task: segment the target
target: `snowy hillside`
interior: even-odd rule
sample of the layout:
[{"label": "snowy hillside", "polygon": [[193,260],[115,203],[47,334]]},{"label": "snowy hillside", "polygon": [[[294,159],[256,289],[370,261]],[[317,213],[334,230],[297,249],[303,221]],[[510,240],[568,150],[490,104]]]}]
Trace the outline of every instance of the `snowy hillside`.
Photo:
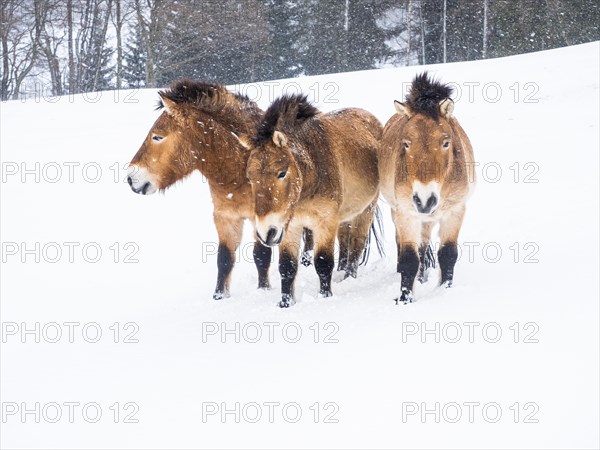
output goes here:
[{"label": "snowy hillside", "polygon": [[[216,303],[211,298],[216,278],[216,238],[208,187],[198,172],[163,194],[145,197],[133,194],[125,182],[126,168],[158,114],[153,108],[158,96],[154,90],[8,102],[1,105],[0,145],[2,165],[1,205],[2,257],[1,290],[2,341],[0,366],[2,414],[0,442],[1,448],[597,448],[599,444],[599,262],[599,42],[579,46],[495,60],[428,66],[429,71],[457,88],[455,114],[473,142],[479,186],[470,201],[459,242],[462,253],[457,264],[454,288],[440,291],[432,284],[421,286],[415,303],[398,307],[392,301],[399,291],[393,223],[384,204],[387,257],[380,259],[375,251],[357,279],[333,283],[334,298],[317,300],[318,280],[313,267],[301,267],[295,289],[300,302],[286,311],[275,307],[280,290],[276,263],[271,266],[272,291],[257,291],[249,225],[233,274],[231,298]],[[386,122],[414,75],[425,67],[410,67],[289,80],[237,87],[266,107],[275,96],[300,86],[323,111],[359,105]]]}]

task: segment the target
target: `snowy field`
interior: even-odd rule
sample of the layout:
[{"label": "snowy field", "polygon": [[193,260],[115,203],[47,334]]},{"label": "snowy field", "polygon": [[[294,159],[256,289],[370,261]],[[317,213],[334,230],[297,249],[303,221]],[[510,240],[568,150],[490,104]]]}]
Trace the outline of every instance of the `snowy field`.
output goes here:
[{"label": "snowy field", "polygon": [[[1,448],[120,449],[279,448],[599,448],[599,260],[599,42],[579,46],[501,59],[427,67],[440,79],[457,87],[455,114],[472,140],[477,162],[478,187],[470,202],[459,242],[461,250],[453,289],[439,290],[433,282],[417,289],[417,303],[397,307],[392,300],[399,292],[393,224],[384,203],[386,258],[374,252],[358,278],[334,283],[334,298],[317,300],[318,280],[313,267],[300,269],[296,290],[299,302],[288,310],[278,310],[279,280],[276,261],[271,267],[272,291],[257,291],[249,225],[233,274],[231,298],[216,303],[211,297],[216,279],[216,234],[207,184],[198,172],[161,195],[143,197],[132,193],[125,181],[126,168],[159,113],[154,111],[157,91],[151,90],[7,102],[1,105],[1,227],[2,235],[1,316]],[[324,111],[355,105],[373,112],[385,123],[414,75],[424,66],[314,77],[238,87],[266,108],[275,95],[301,87]]]}]

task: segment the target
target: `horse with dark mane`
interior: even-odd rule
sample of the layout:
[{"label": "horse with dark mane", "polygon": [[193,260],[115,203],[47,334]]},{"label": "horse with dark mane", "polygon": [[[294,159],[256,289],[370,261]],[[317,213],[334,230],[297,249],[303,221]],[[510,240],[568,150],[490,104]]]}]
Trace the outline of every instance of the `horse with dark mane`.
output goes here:
[{"label": "horse with dark mane", "polygon": [[375,211],[378,194],[379,179],[377,165],[377,153],[383,128],[377,118],[362,109],[348,109],[322,114],[301,95],[279,97],[268,109],[253,138],[242,134],[238,138],[251,150],[246,173],[251,183],[255,209],[255,228],[258,239],[267,246],[280,246],[279,269],[282,281],[282,297],[279,307],[288,307],[294,303],[294,283],[297,272],[299,248],[302,230],[306,228],[313,232],[315,247],[314,264],[320,280],[320,296],[331,297],[331,281],[334,264],[334,247],[337,234],[340,241],[340,265],[348,276],[355,277],[359,259],[363,253]]},{"label": "horse with dark mane", "polygon": [[379,172],[381,180],[381,194],[391,206],[395,225],[398,254],[397,270],[401,273],[401,293],[396,302],[407,303],[413,301],[413,285],[418,272],[420,281],[425,281],[428,268],[435,265],[435,260],[430,244],[432,230],[438,223],[441,245],[437,255],[441,272],[441,283],[447,287],[452,285],[455,264],[457,260],[457,242],[465,212],[466,202],[475,184],[475,177],[469,170],[473,168],[474,158],[471,143],[458,121],[453,115],[454,103],[451,98],[452,91],[450,87],[433,80],[424,73],[415,77],[405,103],[395,102],[397,113],[391,117],[385,126],[379,156]]},{"label": "horse with dark mane", "polygon": [[[199,170],[207,180],[214,205],[214,219],[219,239],[217,262],[218,266],[217,283],[213,298],[220,299],[229,295],[230,277],[235,260],[235,251],[241,240],[244,219],[254,220],[254,199],[249,181],[246,176],[246,169],[249,153],[233,134],[254,133],[264,113],[255,103],[244,96],[230,92],[223,85],[182,80],[159,92],[160,102],[158,108],[164,110],[153,125],[139,150],[130,163],[128,182],[134,192],[146,195],[165,189],[195,170]],[[253,253],[259,276],[258,287],[270,288],[268,272],[271,260],[272,249],[256,239]],[[312,248],[309,234],[306,247]]]}]

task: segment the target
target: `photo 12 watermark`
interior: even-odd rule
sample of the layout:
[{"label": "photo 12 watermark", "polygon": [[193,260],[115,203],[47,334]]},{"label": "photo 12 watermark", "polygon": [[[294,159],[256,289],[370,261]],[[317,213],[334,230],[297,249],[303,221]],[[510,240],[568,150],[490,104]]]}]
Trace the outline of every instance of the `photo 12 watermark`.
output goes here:
[{"label": "photo 12 watermark", "polygon": [[336,424],[340,422],[338,415],[340,411],[339,405],[335,402],[316,402],[309,404],[292,401],[284,403],[272,401],[254,402],[235,402],[231,403],[209,401],[211,402],[202,402],[202,424],[219,423],[267,423],[271,424],[278,423],[294,424],[299,423],[332,424]]},{"label": "photo 12 watermark", "polygon": [[75,321],[55,322],[25,322],[3,321],[1,325],[1,342],[4,344],[19,343],[23,344],[38,343],[56,344],[61,343],[84,343],[95,344],[102,341],[111,342],[117,344],[139,344],[139,337],[140,325],[135,322],[101,324],[97,322],[79,322]]},{"label": "photo 12 watermark", "polygon": [[503,324],[496,322],[477,322],[473,321],[459,322],[418,322],[406,321],[401,324],[402,343],[447,343],[451,344],[462,343],[482,343],[495,344],[503,341],[518,344],[538,344],[540,327],[538,323],[534,322]]},{"label": "photo 12 watermark", "polygon": [[140,408],[137,402],[116,402],[108,404],[94,401],[82,402],[75,401],[27,402],[5,401],[1,403],[1,420],[3,424],[16,423],[24,423],[49,424],[64,423],[73,424],[82,423],[93,424],[107,422],[126,424],[138,424]]},{"label": "photo 12 watermark", "polygon": [[339,336],[340,326],[334,322],[303,324],[296,322],[235,322],[231,323],[221,322],[202,322],[201,326],[202,334],[202,343],[248,343],[252,344],[261,343],[282,343],[295,344],[301,342],[309,342],[317,344],[334,344],[339,343]]},{"label": "photo 12 watermark", "polygon": [[60,242],[24,242],[4,241],[1,245],[1,259],[3,264],[12,263],[18,263],[22,264],[33,263],[39,264],[44,263],[52,264],[61,263],[77,263],[81,262],[95,264],[103,260],[118,264],[132,264],[139,263],[138,255],[140,248],[136,242],[128,242],[122,243],[114,242],[109,245],[93,241],[81,242],[72,241]]},{"label": "photo 12 watermark", "polygon": [[492,401],[487,402],[469,401],[453,402],[401,402],[401,419],[403,424],[416,423],[447,423],[451,424],[458,423],[484,423],[493,424],[503,422],[507,422],[527,424],[535,424],[539,423],[538,415],[540,408],[536,402],[516,402],[509,404]]},{"label": "photo 12 watermark", "polygon": [[[452,97],[455,103],[462,101],[470,103],[481,102],[492,103],[496,103],[500,101],[504,98],[515,103],[536,104],[540,101],[539,95],[540,87],[537,82],[529,81],[515,81],[507,83],[501,83],[494,81],[477,81],[451,82],[445,83],[453,90]],[[403,98],[407,98],[413,82],[403,82],[402,87]]]},{"label": "photo 12 watermark", "polygon": [[333,81],[325,82],[316,81],[304,89],[299,82],[291,81],[266,81],[259,83],[254,83],[242,84],[234,86],[233,90],[247,97],[252,101],[257,102],[271,103],[276,99],[284,95],[306,95],[309,101],[316,104],[338,104],[339,100],[338,96],[340,89],[339,85]]}]

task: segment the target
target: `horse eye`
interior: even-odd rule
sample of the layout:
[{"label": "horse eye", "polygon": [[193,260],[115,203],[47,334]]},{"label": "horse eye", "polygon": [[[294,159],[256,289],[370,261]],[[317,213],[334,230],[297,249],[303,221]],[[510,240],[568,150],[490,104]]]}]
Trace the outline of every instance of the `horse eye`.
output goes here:
[{"label": "horse eye", "polygon": [[406,142],[403,143],[403,148],[404,150],[408,150],[409,146],[410,145]]},{"label": "horse eye", "polygon": [[286,171],[283,171],[279,172],[277,177],[278,179],[282,179],[286,176],[287,172]]},{"label": "horse eye", "polygon": [[443,144],[443,148],[445,148],[445,149],[449,148],[450,141],[445,141]]},{"label": "horse eye", "polygon": [[159,142],[163,140],[164,138],[163,136],[155,135],[151,138],[155,141],[158,142]]}]

